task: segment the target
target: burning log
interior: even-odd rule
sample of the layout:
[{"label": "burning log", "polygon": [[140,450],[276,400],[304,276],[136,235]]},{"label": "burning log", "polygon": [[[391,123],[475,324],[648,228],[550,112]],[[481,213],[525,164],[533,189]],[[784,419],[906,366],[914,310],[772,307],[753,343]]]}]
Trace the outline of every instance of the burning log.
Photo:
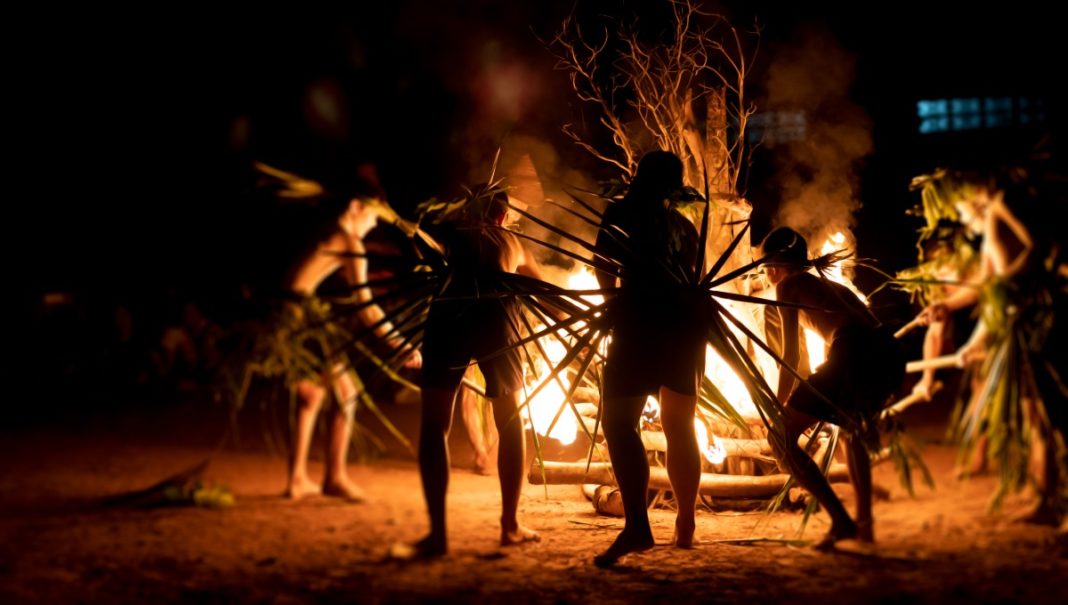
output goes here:
[{"label": "burning log", "polygon": [[[733,498],[770,498],[779,493],[791,477],[787,474],[778,474],[759,476],[735,475],[724,475],[712,473],[702,473],[699,493],[707,496]],[[615,477],[610,462],[595,462],[590,464],[588,473],[585,462],[572,463],[545,461],[542,467],[535,459],[528,475],[528,480],[534,485],[549,484],[587,484],[616,485]],[[666,469],[654,466],[650,471],[650,489],[670,490],[671,486]],[[833,464],[828,479],[833,482],[848,482],[848,472],[845,464]]]},{"label": "burning log", "polygon": [[[725,457],[747,457],[768,460],[772,452],[770,444],[764,439],[745,439],[721,437],[715,436],[716,443],[725,451]],[[664,433],[656,431],[642,431],[641,436],[644,447],[648,451],[664,452],[668,449]],[[583,417],[583,422],[588,430],[593,433],[596,423],[594,418]],[[803,447],[807,445],[808,437],[803,435],[798,443]],[[597,436],[603,435],[602,431],[598,430]]]}]

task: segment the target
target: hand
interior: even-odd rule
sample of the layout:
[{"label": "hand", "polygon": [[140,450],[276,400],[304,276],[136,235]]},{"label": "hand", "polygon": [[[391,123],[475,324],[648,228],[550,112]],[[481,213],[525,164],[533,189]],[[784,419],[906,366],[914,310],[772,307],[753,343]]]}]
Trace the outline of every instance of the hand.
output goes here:
[{"label": "hand", "polygon": [[922,379],[913,387],[912,394],[925,401],[931,401],[932,397],[932,385],[933,381],[925,378]]},{"label": "hand", "polygon": [[403,338],[396,336],[389,339],[388,343],[394,350],[398,351],[404,360],[403,365],[406,368],[420,368],[422,364],[422,359],[420,351],[405,343]]},{"label": "hand", "polygon": [[936,303],[926,307],[916,318],[917,323],[926,326],[932,323],[944,322],[948,317],[949,311],[945,304],[941,303]]},{"label": "hand", "polygon": [[416,349],[412,349],[411,352],[405,360],[404,365],[405,368],[416,369],[421,368],[422,364],[422,359],[420,351]]},{"label": "hand", "polygon": [[967,365],[980,362],[985,358],[985,349],[980,342],[969,342],[960,348],[957,353],[962,368]]}]

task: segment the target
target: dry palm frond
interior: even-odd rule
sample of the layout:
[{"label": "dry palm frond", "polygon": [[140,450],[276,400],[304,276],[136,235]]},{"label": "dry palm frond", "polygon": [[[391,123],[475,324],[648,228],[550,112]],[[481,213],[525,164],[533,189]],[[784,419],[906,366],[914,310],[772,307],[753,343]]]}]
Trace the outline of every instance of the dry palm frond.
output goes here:
[{"label": "dry palm frond", "polygon": [[[981,291],[980,320],[987,330],[986,356],[980,366],[969,368],[965,376],[978,376],[980,386],[969,399],[959,398],[954,414],[950,433],[960,441],[962,459],[971,454],[982,436],[987,442],[986,458],[997,465],[1000,483],[991,500],[991,508],[997,508],[1008,493],[1019,490],[1031,482],[1042,483],[1046,479],[1034,476],[1030,461],[1034,451],[1049,448],[1055,453],[1046,462],[1058,467],[1049,471],[1059,476],[1061,486],[1068,477],[1064,454],[1064,440],[1057,434],[1064,429],[1051,423],[1049,410],[1063,406],[1068,399],[1068,390],[1062,381],[1063,356],[1050,347],[1054,329],[1064,330],[1056,321],[1055,311],[1067,312],[1064,302],[1067,291],[1063,279],[1048,271],[1038,270],[1028,275],[991,280]],[[1062,510],[1066,503],[1065,493],[1043,495],[1057,501],[1052,504]]]},{"label": "dry palm frond", "polygon": [[[418,345],[430,293],[437,287],[437,275],[428,269],[427,261],[405,255],[361,253],[360,257],[389,268],[393,275],[313,296],[270,301],[273,311],[244,324],[236,337],[240,341],[225,365],[223,374],[228,384],[220,395],[230,400],[234,416],[245,404],[255,378],[279,380],[289,389],[290,417],[296,406],[295,387],[302,381],[320,382],[339,371],[348,374],[356,388],[355,403],[376,417],[390,434],[410,448],[408,441],[387,418],[368,392],[369,382],[382,376],[410,388],[416,388],[399,372],[405,358],[400,351]],[[280,198],[312,201],[333,194],[320,183],[258,162],[254,167],[262,175],[258,184]],[[435,243],[417,227],[403,221],[384,200],[376,198],[361,199],[381,221],[396,225],[432,251]],[[357,422],[352,433],[358,452],[383,450],[382,440]],[[361,325],[357,313],[372,303],[383,308],[384,316],[374,326]],[[384,337],[401,345],[386,354],[380,352],[382,335],[375,334],[384,325],[393,327]],[[360,289],[374,290],[372,301],[363,301],[356,295]],[[279,441],[274,434],[267,434],[268,442]],[[338,256],[358,256],[349,252]],[[336,406],[350,403],[335,401]],[[326,389],[333,397],[335,389]]]}]

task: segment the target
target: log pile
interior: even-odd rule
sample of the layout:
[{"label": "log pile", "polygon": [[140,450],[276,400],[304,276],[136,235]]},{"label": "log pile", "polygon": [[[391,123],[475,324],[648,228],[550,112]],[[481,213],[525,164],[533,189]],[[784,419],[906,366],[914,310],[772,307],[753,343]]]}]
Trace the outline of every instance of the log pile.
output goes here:
[{"label": "log pile", "polygon": [[[725,455],[723,463],[714,464],[705,460],[699,490],[703,502],[714,507],[749,510],[763,506],[780,494],[791,476],[781,471],[772,454],[772,449],[766,438],[766,428],[757,420],[747,431],[724,420],[702,416],[711,434]],[[611,464],[605,460],[603,434],[596,418],[597,405],[587,403],[577,405],[583,423],[597,444],[593,461],[563,462],[533,460],[527,479],[533,484],[542,485],[572,484],[584,486],[583,491],[600,513],[615,516],[622,514],[616,481]],[[664,433],[653,423],[643,421],[641,433],[642,441],[651,459],[662,461],[667,447]],[[650,469],[650,489],[668,493],[671,489],[666,469],[653,463]],[[835,462],[830,465],[828,477],[831,482],[849,482],[846,464]],[[826,460],[829,441],[824,433],[818,437],[813,458],[818,461]],[[790,491],[786,504],[801,504],[809,496],[797,487]],[[809,438],[806,434],[799,442],[802,448],[807,447]]]}]

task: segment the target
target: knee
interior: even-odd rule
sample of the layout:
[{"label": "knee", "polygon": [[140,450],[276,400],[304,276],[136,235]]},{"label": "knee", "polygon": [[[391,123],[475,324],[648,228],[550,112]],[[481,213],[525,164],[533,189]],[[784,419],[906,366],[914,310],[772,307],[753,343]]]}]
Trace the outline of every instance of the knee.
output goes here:
[{"label": "knee", "polygon": [[301,411],[310,412],[318,412],[325,397],[325,389],[317,384],[309,381],[305,381],[297,385],[296,390],[298,405]]},{"label": "knee", "polygon": [[696,433],[694,425],[694,420],[687,421],[680,419],[676,419],[670,422],[664,422],[662,418],[662,425],[664,433],[670,447],[685,447],[689,445],[696,447]]}]

